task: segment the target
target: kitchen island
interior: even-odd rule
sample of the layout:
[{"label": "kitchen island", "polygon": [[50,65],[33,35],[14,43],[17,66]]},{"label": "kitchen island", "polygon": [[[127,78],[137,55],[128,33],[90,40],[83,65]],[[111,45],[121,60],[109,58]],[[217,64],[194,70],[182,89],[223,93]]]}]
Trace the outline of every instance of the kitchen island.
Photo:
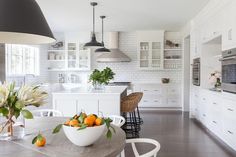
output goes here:
[{"label": "kitchen island", "polygon": [[106,87],[102,90],[94,90],[93,88],[87,87],[82,87],[76,88],[69,90],[59,90],[52,93],[53,101],[53,109],[57,110],[62,112],[64,116],[69,117],[73,116],[73,115],[82,111],[88,113],[103,114],[104,116],[113,115],[120,115],[120,104],[122,97],[126,96],[127,94],[127,86],[104,86]]}]

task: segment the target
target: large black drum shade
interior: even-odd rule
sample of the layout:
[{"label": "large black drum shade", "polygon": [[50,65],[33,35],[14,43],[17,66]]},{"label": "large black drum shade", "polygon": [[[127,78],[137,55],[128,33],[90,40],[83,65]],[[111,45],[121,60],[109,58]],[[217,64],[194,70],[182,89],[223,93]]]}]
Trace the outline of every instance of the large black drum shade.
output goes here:
[{"label": "large black drum shade", "polygon": [[41,44],[50,43],[55,41],[55,39],[47,22],[39,6],[35,0],[0,0],[0,43],[19,44]]}]

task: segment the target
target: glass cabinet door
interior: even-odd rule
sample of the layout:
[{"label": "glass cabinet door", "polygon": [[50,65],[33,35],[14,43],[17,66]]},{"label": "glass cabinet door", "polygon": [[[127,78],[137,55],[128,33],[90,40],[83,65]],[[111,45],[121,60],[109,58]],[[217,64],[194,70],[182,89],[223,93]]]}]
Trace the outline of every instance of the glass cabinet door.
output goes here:
[{"label": "glass cabinet door", "polygon": [[68,65],[68,69],[76,69],[78,67],[79,63],[79,58],[78,60],[79,55],[78,48],[77,49],[77,44],[75,43],[69,43],[67,44],[68,50],[67,49],[68,53],[67,60]]},{"label": "glass cabinet door", "polygon": [[151,47],[152,48],[151,51],[151,67],[156,68],[160,68],[161,66],[161,52],[162,54],[161,42],[152,42]]},{"label": "glass cabinet door", "polygon": [[89,61],[90,55],[90,51],[88,50],[80,50],[79,53],[79,68],[82,69],[88,69],[90,64]]},{"label": "glass cabinet door", "polygon": [[150,58],[149,53],[150,49],[149,48],[149,42],[140,42],[139,49],[140,53],[138,54],[140,54],[139,59],[140,57],[140,66],[141,68],[148,67],[149,67],[149,56]]}]

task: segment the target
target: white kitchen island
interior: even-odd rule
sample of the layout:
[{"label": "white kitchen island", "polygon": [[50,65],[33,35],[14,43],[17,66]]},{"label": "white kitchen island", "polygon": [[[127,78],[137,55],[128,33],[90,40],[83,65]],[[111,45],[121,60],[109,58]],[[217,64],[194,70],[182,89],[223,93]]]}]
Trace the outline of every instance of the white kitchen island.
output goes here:
[{"label": "white kitchen island", "polygon": [[70,117],[82,111],[87,112],[85,113],[91,114],[89,113],[102,114],[100,113],[101,111],[104,116],[113,115],[120,115],[120,106],[121,98],[127,95],[127,86],[106,86],[104,90],[95,90],[91,88],[87,87],[82,87],[69,90],[59,90],[52,93],[53,101],[53,109],[57,110],[62,112],[64,116],[68,117],[69,116]]}]

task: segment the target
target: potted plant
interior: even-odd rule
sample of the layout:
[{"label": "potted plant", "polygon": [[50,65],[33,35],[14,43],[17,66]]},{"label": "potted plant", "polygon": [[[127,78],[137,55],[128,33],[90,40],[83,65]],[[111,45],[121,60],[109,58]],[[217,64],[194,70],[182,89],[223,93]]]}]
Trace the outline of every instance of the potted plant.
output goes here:
[{"label": "potted plant", "polygon": [[97,69],[94,70],[90,76],[89,81],[92,82],[93,87],[96,89],[101,89],[103,85],[107,85],[109,82],[109,81],[113,79],[115,74],[109,67],[106,67],[106,68],[101,71],[100,71]]},{"label": "potted plant", "polygon": [[[21,138],[22,137],[16,136],[14,134],[14,127],[18,119],[21,117],[28,119],[32,119],[33,117],[32,113],[28,110],[25,107],[32,106],[38,107],[44,104],[44,101],[47,96],[46,92],[40,90],[38,86],[34,87],[30,86],[22,86],[19,90],[15,90],[15,84],[9,84],[5,83],[2,85],[0,85],[0,119],[1,117],[0,126],[0,136],[1,140],[5,140]],[[24,123],[21,123],[20,127],[24,128]]]}]

